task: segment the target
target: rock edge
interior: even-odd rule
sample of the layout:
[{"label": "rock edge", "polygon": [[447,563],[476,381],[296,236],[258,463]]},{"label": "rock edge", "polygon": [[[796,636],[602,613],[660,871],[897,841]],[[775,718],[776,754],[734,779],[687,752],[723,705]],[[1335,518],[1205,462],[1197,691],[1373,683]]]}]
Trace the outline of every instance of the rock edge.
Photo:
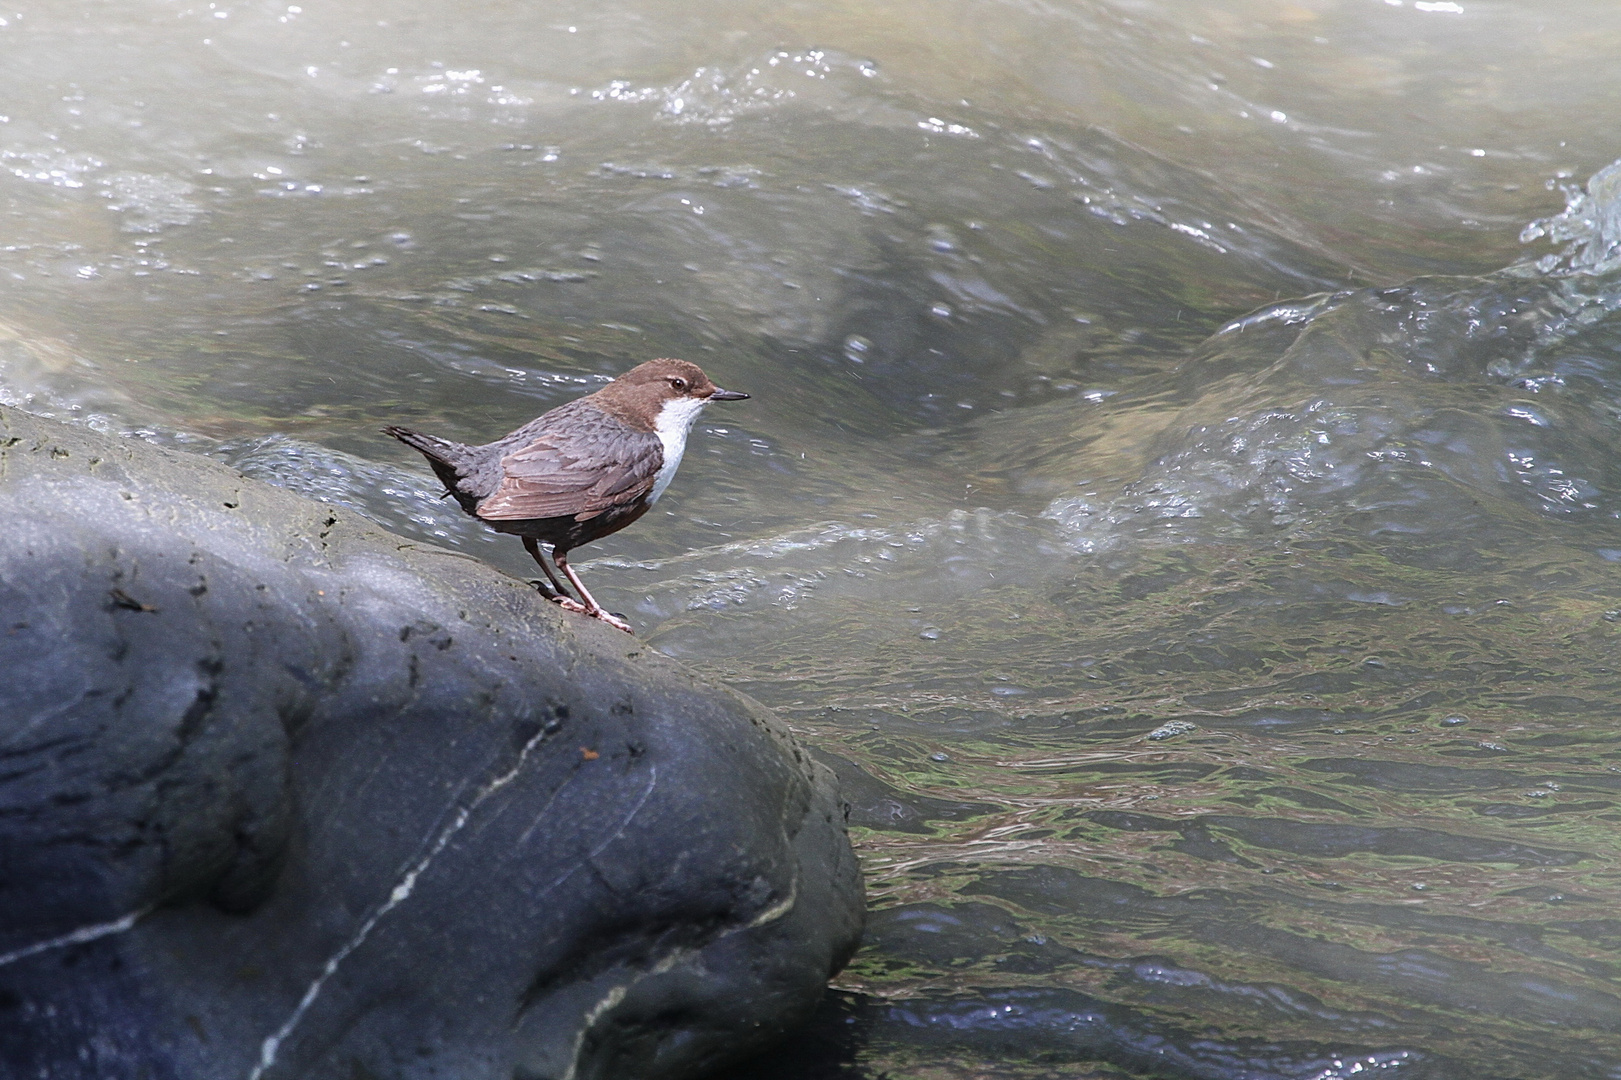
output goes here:
[{"label": "rock edge", "polygon": [[518,1077],[535,1080],[692,1077],[762,1047],[807,1015],[860,939],[864,898],[835,783],[759,704],[696,677],[622,633],[543,603],[528,586],[467,556],[386,533],[357,515],[262,484],[208,459],[0,410],[0,823],[0,1066],[14,1076],[198,1078]]}]

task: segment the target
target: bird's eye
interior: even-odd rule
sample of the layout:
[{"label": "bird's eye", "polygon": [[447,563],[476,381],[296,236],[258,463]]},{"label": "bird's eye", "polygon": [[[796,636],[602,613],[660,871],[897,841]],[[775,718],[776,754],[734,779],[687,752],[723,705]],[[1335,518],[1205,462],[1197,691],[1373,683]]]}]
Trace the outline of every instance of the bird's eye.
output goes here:
[{"label": "bird's eye", "polygon": [[671,386],[678,391],[683,392],[688,388],[688,384],[685,379],[678,377],[674,377],[669,380]]}]

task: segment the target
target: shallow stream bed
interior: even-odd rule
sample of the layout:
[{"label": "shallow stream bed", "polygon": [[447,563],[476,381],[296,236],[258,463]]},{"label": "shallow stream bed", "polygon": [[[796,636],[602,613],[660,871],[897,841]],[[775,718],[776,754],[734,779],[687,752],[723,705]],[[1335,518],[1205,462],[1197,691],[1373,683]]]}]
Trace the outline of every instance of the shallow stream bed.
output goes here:
[{"label": "shallow stream bed", "polygon": [[0,402],[209,454],[271,482],[362,510],[393,530],[532,575],[521,547],[464,519],[384,422],[482,442],[652,356],[683,355],[753,400],[708,411],[670,493],[637,526],[579,553],[586,581],[659,649],[774,706],[844,777],[873,907],[868,940],[809,1033],[738,1079],[1136,1077],[1322,1080],[1371,1074],[1465,1080],[1621,1078],[1621,174],[1599,172],[1621,154],[1621,10],[1607,0],[1077,0],[1073,2],[725,3],[132,2],[0,7]]}]

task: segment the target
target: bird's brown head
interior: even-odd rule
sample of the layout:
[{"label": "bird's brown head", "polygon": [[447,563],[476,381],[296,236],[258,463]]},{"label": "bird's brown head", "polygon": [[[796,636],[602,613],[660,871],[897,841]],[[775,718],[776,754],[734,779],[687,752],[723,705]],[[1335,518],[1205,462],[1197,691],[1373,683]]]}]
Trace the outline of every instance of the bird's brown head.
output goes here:
[{"label": "bird's brown head", "polygon": [[662,416],[695,417],[702,406],[711,401],[743,400],[751,395],[718,388],[697,365],[676,358],[662,358],[646,362],[621,375],[593,395],[600,408],[643,430],[653,430]]}]

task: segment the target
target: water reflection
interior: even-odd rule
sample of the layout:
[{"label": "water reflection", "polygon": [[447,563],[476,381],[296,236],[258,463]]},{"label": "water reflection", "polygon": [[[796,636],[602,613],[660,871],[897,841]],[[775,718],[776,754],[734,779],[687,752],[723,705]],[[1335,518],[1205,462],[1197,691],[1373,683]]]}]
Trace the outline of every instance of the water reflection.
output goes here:
[{"label": "water reflection", "polygon": [[0,167],[10,226],[0,257],[0,400],[191,449],[526,575],[526,556],[444,506],[427,474],[376,430],[397,421],[481,442],[653,355],[685,355],[756,395],[747,410],[696,431],[682,476],[650,518],[598,545],[592,583],[656,645],[774,705],[844,777],[876,906],[871,940],[801,1042],[739,1076],[1607,1077],[1621,1069],[1614,828],[1621,775],[1614,652],[1621,602],[1616,172],[1575,183],[1616,155],[1614,5],[1251,0],[1157,3],[648,6],[483,4],[457,10],[403,1],[338,5],[254,3],[0,12]]}]

